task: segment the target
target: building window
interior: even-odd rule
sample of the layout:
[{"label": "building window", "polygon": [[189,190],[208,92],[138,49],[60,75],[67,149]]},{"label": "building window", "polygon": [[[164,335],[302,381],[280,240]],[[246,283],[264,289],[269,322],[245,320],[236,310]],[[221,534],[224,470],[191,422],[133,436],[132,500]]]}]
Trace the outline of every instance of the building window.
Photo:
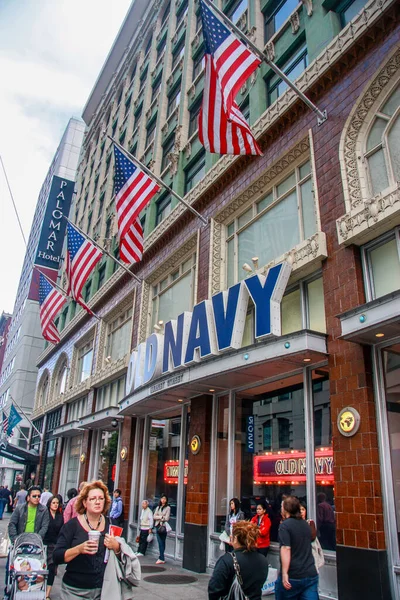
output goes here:
[{"label": "building window", "polygon": [[179,13],[177,14],[176,21],[176,28],[178,28],[178,27],[188,13],[188,2],[185,2],[181,7]]},{"label": "building window", "polygon": [[367,301],[370,301],[400,289],[400,256],[399,252],[400,244],[400,236],[399,227],[368,244],[362,248],[362,252],[364,271],[364,281]]},{"label": "building window", "polygon": [[168,118],[175,110],[179,105],[181,96],[181,89],[179,85],[168,98],[167,115]]},{"label": "building window", "polygon": [[205,67],[205,58],[204,51],[195,57],[193,60],[193,71],[192,80],[195,80],[200,73],[202,72]]},{"label": "building window", "polygon": [[142,114],[142,107],[135,115],[134,124],[133,129],[134,131],[139,127]]},{"label": "building window", "polygon": [[202,98],[200,98],[194,105],[190,110],[189,125],[189,133],[188,131],[189,139],[198,129],[198,120],[201,107],[202,103]]},{"label": "building window", "polygon": [[68,409],[68,422],[75,421],[87,415],[87,396],[84,397],[69,404]]},{"label": "building window", "polygon": [[196,161],[196,162],[185,171],[185,194],[189,192],[205,175],[205,154],[202,154]]},{"label": "building window", "polygon": [[172,209],[171,196],[170,194],[166,194],[166,195],[156,202],[156,223],[155,221],[156,226],[165,218],[169,215]]},{"label": "building window", "polygon": [[165,171],[164,170],[168,165],[170,161],[169,158],[169,154],[173,152],[174,148],[175,141],[175,137],[173,135],[163,147],[163,151],[161,168],[161,172]]},{"label": "building window", "polygon": [[65,393],[68,373],[68,364],[66,360],[64,360],[59,369],[57,374],[56,387],[56,396]]},{"label": "building window", "polygon": [[165,23],[169,16],[170,12],[170,2],[168,2],[162,14],[161,22],[161,26]]},{"label": "building window", "polygon": [[148,67],[146,67],[140,78],[140,88],[138,94],[139,99],[142,92],[146,82],[148,71]]},{"label": "building window", "polygon": [[106,357],[110,357],[113,361],[123,357],[129,352],[131,344],[132,315],[133,311],[132,307],[125,311],[112,321],[109,323],[108,328],[106,348]]},{"label": "building window", "polygon": [[77,371],[78,375],[77,379],[78,383],[79,383],[87,379],[91,375],[91,371],[93,355],[93,340],[92,340],[86,344],[78,349],[78,369]]},{"label": "building window", "polygon": [[156,129],[156,119],[154,119],[153,123],[147,128],[145,146],[146,150],[155,137]]},{"label": "building window", "polygon": [[49,391],[49,377],[47,373],[45,377],[46,378],[44,378],[40,388],[39,397],[39,406],[43,407],[47,404]]},{"label": "building window", "polygon": [[137,65],[135,64],[132,69],[130,77],[130,83],[132,83],[135,77],[137,68]]},{"label": "building window", "polygon": [[149,53],[151,49],[152,40],[152,36],[150,36],[146,44],[146,45],[144,53],[144,59],[146,59],[146,58]]},{"label": "building window", "polygon": [[370,195],[374,196],[400,180],[400,111],[398,110],[400,106],[400,84],[385,101],[376,113],[371,125],[369,131],[365,144],[365,163],[367,166]]},{"label": "building window", "polygon": [[248,7],[248,0],[237,0],[231,8],[227,13],[227,15],[236,26],[238,22]]},{"label": "building window", "polygon": [[99,268],[98,277],[98,288],[96,289],[100,289],[104,283],[105,282],[106,274],[106,264],[104,264]]},{"label": "building window", "polygon": [[157,283],[152,285],[151,324],[150,322],[151,329],[161,321],[164,323],[176,317],[184,311],[189,311],[193,308],[196,264],[196,255],[193,253],[175,269]]},{"label": "building window", "polygon": [[125,376],[109,383],[104,386],[100,387],[97,392],[96,403],[96,412],[105,409],[109,407],[114,407],[118,406],[119,401],[125,396]]},{"label": "building window", "polygon": [[345,27],[364,7],[366,3],[366,0],[352,0],[346,3],[344,7],[339,11],[342,27]]},{"label": "building window", "polygon": [[[286,74],[288,78],[292,81],[296,80],[303,72],[307,66],[308,62],[308,55],[306,46],[302,46],[293,57],[290,58],[284,65],[279,68]],[[267,81],[267,91],[268,107],[279,97],[284,93],[288,86],[279,76],[273,74]]]},{"label": "building window", "polygon": [[241,105],[240,106],[240,110],[242,113],[245,119],[249,122],[250,116],[250,109],[249,94],[243,101]]},{"label": "building window", "polygon": [[185,42],[184,39],[174,51],[172,57],[172,65],[171,70],[175,70],[174,69],[180,60],[184,55],[185,51]]},{"label": "building window", "polygon": [[281,256],[286,252],[314,234],[318,228],[310,160],[295,168],[286,178],[275,185],[261,198],[248,207],[232,221],[227,224],[227,246],[226,250],[227,260],[227,281],[228,287],[246,276],[246,272],[241,268],[244,263],[251,263],[252,257],[258,256],[260,267]]},{"label": "building window", "polygon": [[155,100],[159,93],[161,86],[161,78],[160,76],[153,86],[152,89],[151,104]]},{"label": "building window", "polygon": [[113,219],[111,215],[107,220],[106,222],[105,239],[107,240],[111,239],[111,233],[113,221]]},{"label": "building window", "polygon": [[298,0],[281,0],[279,1],[275,1],[271,4],[269,9],[265,16],[265,42],[267,42],[283,25],[298,5]]},{"label": "building window", "polygon": [[158,63],[159,60],[165,51],[166,45],[167,36],[164,36],[164,37],[161,43],[157,48],[157,53],[156,62]]},{"label": "building window", "polygon": [[84,286],[83,291],[83,299],[86,304],[89,301],[91,292],[91,286],[92,282],[91,280]]}]

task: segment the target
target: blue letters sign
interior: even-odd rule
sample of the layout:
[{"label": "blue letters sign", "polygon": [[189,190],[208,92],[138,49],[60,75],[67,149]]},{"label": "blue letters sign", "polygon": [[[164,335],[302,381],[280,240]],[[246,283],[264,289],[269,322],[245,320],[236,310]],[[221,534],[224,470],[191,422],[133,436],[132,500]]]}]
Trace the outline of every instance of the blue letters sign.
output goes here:
[{"label": "blue letters sign", "polygon": [[193,311],[180,314],[176,319],[165,323],[163,334],[153,333],[131,354],[126,381],[126,395],[156,378],[172,372],[176,369],[192,365],[208,357],[218,355],[226,351],[241,348],[249,299],[253,302],[255,309],[255,339],[281,335],[281,326],[280,303],[290,275],[291,267],[286,261],[270,268],[266,276],[256,274],[194,306]]},{"label": "blue letters sign", "polygon": [[38,266],[49,268],[57,271],[59,268],[67,221],[62,217],[68,217],[71,201],[74,189],[74,182],[54,175],[53,178],[43,222],[34,264]]},{"label": "blue letters sign", "polygon": [[247,423],[246,424],[246,451],[250,453],[254,453],[255,452],[254,441],[255,437],[254,430],[254,416],[248,416],[246,419]]}]

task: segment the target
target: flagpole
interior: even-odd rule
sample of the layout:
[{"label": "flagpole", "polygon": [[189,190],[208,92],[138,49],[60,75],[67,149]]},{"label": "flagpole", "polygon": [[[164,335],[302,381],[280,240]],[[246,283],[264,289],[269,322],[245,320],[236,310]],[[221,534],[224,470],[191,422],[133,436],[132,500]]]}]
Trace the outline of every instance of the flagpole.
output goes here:
[{"label": "flagpole", "polygon": [[142,280],[140,279],[132,272],[120,261],[114,256],[104,248],[100,245],[79,227],[74,223],[67,217],[64,215],[62,216],[75,228],[84,236],[108,256],[133,278],[140,284],[142,284]]},{"label": "flagpole", "polygon": [[[35,265],[34,264],[34,268],[36,268],[39,273],[47,280],[49,284],[56,288],[67,298],[69,298],[69,294],[60,286],[55,282],[53,281]],[[100,321],[102,317],[100,317],[90,309],[90,310],[92,314],[96,319]]]},{"label": "flagpole", "polygon": [[38,430],[31,420],[26,414],[23,410],[14,399],[13,399],[10,394],[10,399],[12,400],[12,404],[15,404],[20,411],[24,416],[29,423],[30,423],[32,427],[39,435],[42,439],[43,434]]},{"label": "flagpole", "polygon": [[107,137],[126,155],[133,161],[150,177],[156,181],[159,185],[163,187],[172,195],[177,199],[207,226],[209,222],[207,218],[206,218],[197,211],[169,186],[166,184],[159,178],[155,175],[139,160],[135,157],[127,150],[121,145],[111,136],[107,134]]},{"label": "flagpole", "polygon": [[219,8],[210,0],[204,0],[205,3],[223,19],[226,23],[238,36],[242,38],[248,47],[252,49],[255,54],[262,60],[268,64],[271,68],[300,98],[318,117],[318,125],[323,124],[327,119],[327,111],[321,111],[287,76],[274,62],[269,59],[265,52],[260,50]]}]

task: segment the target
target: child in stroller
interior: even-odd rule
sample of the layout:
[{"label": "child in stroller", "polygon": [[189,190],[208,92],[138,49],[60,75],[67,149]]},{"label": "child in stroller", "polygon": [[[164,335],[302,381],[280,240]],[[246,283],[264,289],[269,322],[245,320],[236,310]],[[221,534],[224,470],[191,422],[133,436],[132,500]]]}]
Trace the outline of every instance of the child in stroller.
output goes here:
[{"label": "child in stroller", "polygon": [[32,533],[22,533],[17,537],[13,546],[10,552],[10,560],[8,594],[9,600],[45,600],[46,596],[46,587],[48,572],[46,569],[46,548],[43,544],[42,538],[38,534]]}]

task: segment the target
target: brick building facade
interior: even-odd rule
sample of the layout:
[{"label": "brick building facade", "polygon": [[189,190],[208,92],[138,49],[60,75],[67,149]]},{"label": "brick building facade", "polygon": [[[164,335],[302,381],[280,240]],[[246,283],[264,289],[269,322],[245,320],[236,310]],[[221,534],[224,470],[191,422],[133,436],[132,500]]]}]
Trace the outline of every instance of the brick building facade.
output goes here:
[{"label": "brick building facade", "polygon": [[[396,139],[400,101],[399,3],[372,1],[368,3],[306,2],[292,6],[290,1],[261,3],[227,2],[224,9],[263,46],[329,118],[322,126],[292,91],[284,89],[265,66],[239,95],[265,156],[258,158],[205,156],[191,127],[201,88],[201,39],[197,3],[157,4],[149,35],[127,34],[132,23],[151,14],[140,1],[131,8],[83,114],[88,127],[81,159],[74,216],[77,223],[116,252],[109,142],[100,132],[106,128],[209,220],[207,227],[162,192],[142,215],[146,234],[144,259],[132,268],[142,285],[104,258],[87,286],[85,299],[101,318],[98,322],[70,304],[60,317],[61,343],[46,349],[40,358],[35,413],[45,432],[47,419],[61,408],[60,422],[51,431],[60,477],[46,470],[48,459],[44,448],[38,476],[63,494],[80,481],[103,475],[110,487],[122,487],[128,536],[135,538],[141,500],[146,497],[154,507],[163,492],[170,496],[172,532],[167,537],[167,555],[182,561],[184,567],[199,571],[212,568],[220,554],[219,541],[231,497],[238,497],[247,518],[253,514],[260,497],[270,502],[272,520],[270,562],[278,564],[277,532],[281,495],[294,492],[307,502],[308,516],[316,520],[326,562],[320,573],[320,598],[400,598],[397,574],[400,568],[397,515],[397,381],[398,291],[400,287],[399,232],[399,157]],[[201,316],[201,303],[212,298],[215,315],[218,294],[239,284],[245,295],[255,277],[280,264],[290,265],[291,273],[280,307],[281,336],[257,335],[257,312],[250,298],[234,326],[241,331],[240,340],[214,352],[203,352],[201,331],[215,327],[206,317],[188,339],[193,348],[181,361],[169,354],[163,374],[151,370],[151,353],[171,339],[171,323],[186,312]],[[338,417],[347,406],[360,414],[357,434],[347,437],[339,430]],[[51,386],[47,402],[40,401],[44,381]],[[322,522],[322,502],[333,520]],[[177,82],[181,82],[181,100],[175,98]],[[189,315],[179,321],[190,327]]]}]

